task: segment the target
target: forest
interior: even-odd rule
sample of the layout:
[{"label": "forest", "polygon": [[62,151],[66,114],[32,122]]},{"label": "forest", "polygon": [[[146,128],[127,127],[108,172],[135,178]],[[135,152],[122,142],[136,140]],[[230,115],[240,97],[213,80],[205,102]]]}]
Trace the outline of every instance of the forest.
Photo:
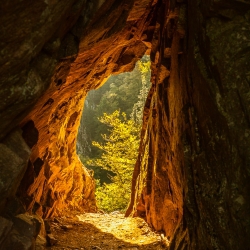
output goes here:
[{"label": "forest", "polygon": [[117,75],[110,76],[106,83],[98,89],[90,91],[85,99],[84,108],[78,133],[77,144],[77,152],[79,157],[82,162],[93,174],[96,181],[96,196],[99,208],[108,212],[116,210],[124,211],[128,203],[130,195],[130,186],[134,165],[138,154],[139,140],[144,106],[150,86],[150,61],[149,56],[144,56],[136,65],[133,71]]}]

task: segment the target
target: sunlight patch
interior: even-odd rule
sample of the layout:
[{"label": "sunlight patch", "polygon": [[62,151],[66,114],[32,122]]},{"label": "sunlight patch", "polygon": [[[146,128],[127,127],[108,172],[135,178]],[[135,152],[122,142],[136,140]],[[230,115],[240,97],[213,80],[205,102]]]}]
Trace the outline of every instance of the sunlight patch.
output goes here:
[{"label": "sunlight patch", "polygon": [[115,213],[107,214],[89,213],[76,216],[80,219],[78,220],[86,223],[90,223],[96,227],[103,232],[112,234],[117,238],[121,240],[132,244],[141,245],[146,245],[154,243],[158,244],[162,239],[162,237],[154,232],[152,230],[143,219],[136,217],[135,218],[129,217],[124,217],[124,214],[113,212]]}]

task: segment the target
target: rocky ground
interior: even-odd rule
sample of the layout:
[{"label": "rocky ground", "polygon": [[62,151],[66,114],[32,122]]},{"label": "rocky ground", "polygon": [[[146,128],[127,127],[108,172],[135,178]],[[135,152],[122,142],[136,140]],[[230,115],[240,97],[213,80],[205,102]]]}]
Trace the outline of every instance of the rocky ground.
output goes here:
[{"label": "rocky ground", "polygon": [[163,236],[152,231],[146,223],[140,218],[125,218],[123,214],[116,212],[110,214],[88,213],[80,215],[75,215],[70,217],[56,218],[49,222],[51,234],[49,234],[51,246],[46,248],[53,250],[67,250],[71,249],[78,250],[141,250],[160,250],[167,249],[167,241]]}]

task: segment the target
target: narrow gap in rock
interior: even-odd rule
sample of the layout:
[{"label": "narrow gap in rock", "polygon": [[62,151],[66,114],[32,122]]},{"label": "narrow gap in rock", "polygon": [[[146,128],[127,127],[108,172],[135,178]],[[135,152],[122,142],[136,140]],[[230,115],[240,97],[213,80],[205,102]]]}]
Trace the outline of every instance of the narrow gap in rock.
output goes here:
[{"label": "narrow gap in rock", "polygon": [[144,56],[136,65],[134,71],[111,76],[103,86],[96,90],[90,91],[85,100],[85,104],[78,133],[77,148],[78,155],[84,166],[88,168],[90,172],[96,180],[96,197],[99,210],[108,213],[116,211],[125,212],[127,206],[130,198],[131,180],[134,167],[138,154],[140,135],[144,106],[150,86],[150,61],[149,56]]},{"label": "narrow gap in rock", "polygon": [[78,133],[77,150],[78,155],[84,165],[95,179],[96,183],[96,196],[98,208],[98,213],[72,214],[67,217],[62,217],[53,219],[46,225],[47,231],[52,232],[47,239],[50,244],[50,249],[140,249],[164,249],[163,236],[152,231],[152,230],[142,218],[125,217],[124,214],[128,205],[130,197],[131,182],[133,169],[138,155],[140,133],[144,106],[150,86],[150,77],[151,77],[149,56],[144,56],[136,65],[132,72],[111,76],[103,86],[97,90],[90,91],[85,101],[84,111],[82,115],[81,122]]}]

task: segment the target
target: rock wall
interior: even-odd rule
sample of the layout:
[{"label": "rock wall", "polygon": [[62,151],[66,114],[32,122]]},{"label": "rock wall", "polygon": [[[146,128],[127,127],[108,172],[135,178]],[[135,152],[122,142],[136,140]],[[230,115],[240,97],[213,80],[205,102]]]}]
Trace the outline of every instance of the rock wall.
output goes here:
[{"label": "rock wall", "polygon": [[153,74],[152,78],[153,86],[146,105],[140,152],[134,172],[131,203],[127,213],[142,216],[157,230],[163,230],[170,241],[170,249],[247,249],[250,245],[249,237],[250,233],[249,172],[249,147],[250,143],[249,130],[250,93],[249,84],[249,36],[249,23],[250,6],[248,2],[230,1],[167,1],[163,2],[157,13],[157,22],[153,40],[151,57]]},{"label": "rock wall", "polygon": [[[63,213],[68,209],[82,209],[86,211],[96,211],[94,195],[94,182],[87,170],[83,168],[75,152],[77,135],[84,99],[88,90],[100,86],[112,72],[116,73],[132,70],[137,60],[144,55],[147,48],[140,39],[143,30],[139,27],[144,25],[149,11],[128,16],[129,11],[132,7],[133,2],[119,3],[108,1],[100,9],[95,18],[91,22],[91,28],[77,34],[77,25],[73,29],[79,37],[79,49],[77,54],[62,58],[56,67],[50,87],[27,117],[21,122],[24,132],[28,130],[26,141],[30,140],[31,122],[39,133],[37,142],[32,148],[32,152],[30,160],[30,167],[19,189],[20,194],[26,193],[26,197],[22,196],[27,210],[35,212],[46,217],[53,216]],[[139,26],[131,30],[134,23]]]},{"label": "rock wall", "polygon": [[[3,4],[3,10],[9,14],[2,17],[7,27],[13,28],[13,33],[6,32],[3,40],[5,60],[3,71],[2,86],[10,84],[8,88],[3,88],[0,96],[4,99],[1,116],[7,118],[1,125],[1,137],[6,136],[11,129],[19,124],[22,129],[22,135],[26,143],[32,149],[26,172],[17,192],[19,198],[27,211],[46,217],[54,216],[65,213],[69,209],[78,209],[86,211],[95,211],[96,207],[94,195],[94,181],[91,175],[81,164],[75,151],[77,132],[85,96],[88,90],[99,87],[111,73],[118,73],[132,70],[137,60],[142,57],[150,45],[147,41],[147,37],[143,33],[151,21],[149,0],[134,3],[134,1],[109,1],[74,1],[64,4],[53,1],[37,3],[40,7],[31,5],[29,9],[26,5]],[[13,16],[17,9],[24,21],[19,29],[25,31],[21,37],[15,28],[16,21]],[[13,51],[9,46],[8,41],[13,41]],[[17,80],[12,82],[13,78],[9,77],[10,73]],[[33,8],[38,11],[30,14]],[[22,51],[23,46],[27,51]],[[14,57],[19,53],[20,57]],[[19,44],[23,44],[20,49]],[[15,63],[18,67],[14,67]]]},{"label": "rock wall", "polygon": [[249,46],[250,6],[247,1],[232,1],[138,0],[117,0],[95,1],[75,0],[64,2],[39,0],[22,2],[16,1],[1,3],[0,15],[1,29],[1,57],[0,82],[1,86],[0,163],[0,192],[1,196],[0,213],[13,218],[27,211],[46,217],[59,215],[74,209],[95,212],[94,182],[92,177],[79,161],[75,152],[77,132],[85,96],[88,90],[99,87],[109,75],[132,70],[136,61],[146,53],[150,53],[152,64],[152,87],[145,106],[140,151],[133,177],[131,203],[126,214],[143,216],[153,228],[164,233],[170,242],[170,249],[244,249],[249,246],[250,218],[249,186],[250,160],[249,81]]}]

